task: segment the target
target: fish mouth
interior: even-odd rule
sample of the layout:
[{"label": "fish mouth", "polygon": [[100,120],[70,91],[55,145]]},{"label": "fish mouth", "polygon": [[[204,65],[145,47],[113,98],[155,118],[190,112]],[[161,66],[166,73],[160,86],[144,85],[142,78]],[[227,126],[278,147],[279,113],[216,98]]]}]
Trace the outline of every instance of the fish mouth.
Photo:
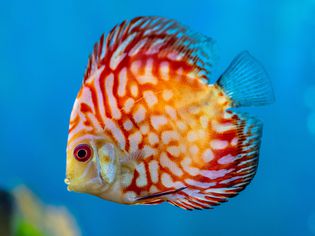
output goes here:
[{"label": "fish mouth", "polygon": [[70,191],[85,193],[94,194],[92,195],[97,195],[101,194],[107,190],[109,186],[108,186],[107,182],[103,179],[100,168],[100,164],[98,156],[97,158],[96,156],[95,160],[90,162],[83,173],[77,178],[72,178],[72,176],[65,175],[67,176],[64,180],[64,181],[67,186],[67,190]]},{"label": "fish mouth", "polygon": [[79,181],[70,180],[72,179],[68,177],[67,176],[64,180],[64,182],[67,186],[67,189],[69,192],[76,191],[77,193],[78,189],[78,185],[79,186],[77,182]]},{"label": "fish mouth", "polygon": [[104,182],[102,178],[98,176],[95,177],[84,181],[83,181],[79,179],[76,180],[76,179],[71,180],[70,178],[65,178],[65,180],[64,180],[67,186],[67,190],[71,192],[72,191],[77,192],[94,194],[96,195],[102,193],[107,187],[108,186],[104,185]]},{"label": "fish mouth", "polygon": [[64,180],[64,181],[67,186],[68,191],[72,191],[71,190],[69,187],[71,183],[71,182],[70,178],[66,177]]}]

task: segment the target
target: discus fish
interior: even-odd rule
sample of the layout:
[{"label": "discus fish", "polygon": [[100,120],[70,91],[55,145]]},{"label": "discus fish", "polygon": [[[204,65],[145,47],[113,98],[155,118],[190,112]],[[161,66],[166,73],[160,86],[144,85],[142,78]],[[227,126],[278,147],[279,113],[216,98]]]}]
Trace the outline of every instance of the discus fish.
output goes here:
[{"label": "discus fish", "polygon": [[270,81],[263,67],[246,51],[239,54],[215,83],[210,84],[210,78],[214,55],[214,40],[193,31],[173,20],[157,17],[138,17],[131,20],[127,20],[113,28],[106,38],[102,35],[89,59],[83,82],[74,104],[70,120],[67,153],[66,182],[69,190],[91,194],[107,200],[125,204],[157,204],[166,202],[187,210],[211,208],[236,195],[247,186],[256,173],[262,129],[262,123],[254,117],[231,108],[270,104],[273,100],[273,93]]}]

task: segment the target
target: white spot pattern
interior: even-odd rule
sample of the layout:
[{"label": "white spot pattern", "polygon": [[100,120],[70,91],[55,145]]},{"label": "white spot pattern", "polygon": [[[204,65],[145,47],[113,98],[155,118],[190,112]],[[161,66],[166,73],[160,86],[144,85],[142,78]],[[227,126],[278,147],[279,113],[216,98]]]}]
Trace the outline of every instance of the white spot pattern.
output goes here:
[{"label": "white spot pattern", "polygon": [[140,126],[140,130],[142,134],[147,134],[149,131],[149,126],[147,124],[143,124]]},{"label": "white spot pattern", "polygon": [[173,156],[178,157],[180,154],[180,148],[177,146],[171,146],[167,147],[167,152]]},{"label": "white spot pattern", "polygon": [[208,122],[209,120],[207,116],[201,116],[200,119],[200,121],[202,128],[207,128],[208,126]]},{"label": "white spot pattern", "polygon": [[132,173],[128,171],[123,171],[121,177],[121,182],[122,186],[126,187],[130,185],[132,181],[132,177],[133,177]]},{"label": "white spot pattern", "polygon": [[124,196],[127,200],[128,201],[133,202],[136,198],[136,193],[132,191],[127,191],[129,192],[126,192]]},{"label": "white spot pattern", "polygon": [[125,67],[119,72],[118,79],[119,79],[118,90],[118,95],[121,97],[125,96],[126,92],[126,87],[128,79],[127,76],[127,71]]},{"label": "white spot pattern", "polygon": [[140,105],[136,108],[138,109],[133,113],[133,117],[136,123],[140,123],[145,119],[146,109],[142,106],[144,105]]},{"label": "white spot pattern", "polygon": [[182,131],[183,131],[187,129],[187,126],[184,122],[180,121],[175,122],[177,123],[177,127]]},{"label": "white spot pattern", "polygon": [[154,115],[152,116],[151,117],[151,123],[154,128],[154,129],[158,130],[160,127],[161,126],[165,125],[167,122],[168,121],[166,117],[162,115]]},{"label": "white spot pattern", "polygon": [[231,155],[232,154],[229,154],[219,159],[218,162],[220,164],[229,164],[235,161],[236,157]]},{"label": "white spot pattern", "polygon": [[185,182],[190,185],[195,187],[199,187],[204,188],[206,189],[216,185],[216,182],[202,182],[191,179],[185,179]]},{"label": "white spot pattern", "polygon": [[183,174],[182,170],[180,169],[176,163],[171,160],[165,152],[162,152],[160,156],[160,162],[161,166],[162,166],[169,169],[174,175],[178,176],[182,176]]},{"label": "white spot pattern", "polygon": [[145,44],[147,42],[147,38],[141,40],[129,51],[128,55],[132,57],[133,56],[137,54]]},{"label": "white spot pattern", "polygon": [[231,123],[220,123],[215,120],[212,121],[212,126],[215,131],[219,133],[221,133],[231,130],[235,128],[235,127],[236,126]]},{"label": "white spot pattern", "polygon": [[162,141],[164,144],[168,144],[170,141],[175,140],[173,141],[178,141],[179,139],[179,135],[176,131],[172,131],[173,130],[169,131],[166,131],[162,132]]},{"label": "white spot pattern", "polygon": [[135,102],[133,98],[128,98],[124,104],[124,107],[123,108],[126,113],[129,113],[134,105]]},{"label": "white spot pattern", "polygon": [[207,149],[203,152],[202,157],[205,163],[209,162],[214,159],[214,155],[211,149]]},{"label": "white spot pattern", "polygon": [[190,175],[195,176],[199,173],[200,170],[198,168],[194,167],[191,166],[191,161],[190,157],[185,157],[181,162],[181,166],[183,167],[184,171],[185,171],[190,174]]},{"label": "white spot pattern", "polygon": [[136,60],[138,61],[133,61],[131,65],[131,71],[133,74],[137,75],[142,63],[141,62],[140,60]]},{"label": "white spot pattern", "polygon": [[173,187],[173,181],[170,175],[166,173],[163,173],[161,177],[162,183],[164,186],[170,188],[168,187]]},{"label": "white spot pattern", "polygon": [[147,178],[145,169],[144,164],[143,162],[138,165],[137,165],[136,169],[139,175],[137,179],[136,180],[136,184],[138,187],[142,187],[147,185]]},{"label": "white spot pattern", "polygon": [[114,78],[113,74],[110,74],[105,80],[105,87],[107,98],[109,102],[109,106],[113,117],[115,119],[120,119],[121,117],[121,113],[119,109],[118,108],[116,99],[113,94],[113,86]]},{"label": "white spot pattern", "polygon": [[167,81],[168,79],[169,81],[169,72],[170,70],[169,63],[166,61],[162,62],[161,62],[160,66],[159,70],[160,68],[161,77],[162,79]]},{"label": "white spot pattern", "polygon": [[173,119],[175,120],[177,118],[176,115],[176,110],[172,107],[168,105],[166,105],[165,108],[166,113]]},{"label": "white spot pattern", "polygon": [[124,126],[125,130],[129,131],[133,128],[133,124],[129,119],[127,120],[123,123],[123,128]]},{"label": "white spot pattern", "polygon": [[156,149],[154,149],[150,146],[149,145],[145,145],[142,150],[143,150],[143,157],[146,158],[151,156],[155,154],[156,154]]},{"label": "white spot pattern", "polygon": [[134,132],[133,134],[129,135],[128,139],[129,141],[130,147],[130,151],[137,151],[139,145],[142,140],[142,136],[140,132],[138,131]]},{"label": "white spot pattern", "polygon": [[144,91],[143,93],[144,99],[148,105],[150,107],[154,106],[158,101],[157,98],[153,92],[149,90],[150,91]]},{"label": "white spot pattern", "polygon": [[198,139],[198,135],[197,135],[196,131],[192,130],[188,132],[187,137],[187,138],[189,142],[193,142],[197,140]]},{"label": "white spot pattern", "polygon": [[136,84],[132,84],[130,87],[130,91],[132,96],[135,97],[139,96],[138,95],[138,85]]},{"label": "white spot pattern", "polygon": [[148,59],[145,67],[145,71],[144,75],[137,75],[136,78],[140,85],[141,84],[147,84],[147,83],[156,85],[157,83],[157,79],[152,73],[153,63],[153,59],[149,58],[151,59]]},{"label": "white spot pattern", "polygon": [[112,119],[105,118],[104,123],[105,124],[104,129],[110,131],[112,135],[116,140],[119,144],[121,148],[125,148],[126,141],[124,136],[121,130],[117,125],[118,124],[114,123]]},{"label": "white spot pattern", "polygon": [[198,154],[199,150],[199,147],[196,145],[192,145],[189,149],[190,153],[194,156]]},{"label": "white spot pattern", "polygon": [[231,141],[231,145],[234,146],[236,146],[238,142],[238,138],[236,137],[234,137]]},{"label": "white spot pattern", "polygon": [[163,185],[168,188],[180,188],[184,186],[183,183],[182,183],[178,181],[174,182],[172,178],[169,174],[165,173],[164,172],[161,176],[161,180]]},{"label": "white spot pattern", "polygon": [[148,136],[149,143],[152,145],[154,145],[158,143],[159,142],[159,138],[155,133],[151,132],[150,132]]},{"label": "white spot pattern", "polygon": [[[106,113],[105,112],[104,99],[102,91],[101,93],[101,88],[99,83],[100,81],[101,80],[95,78],[99,78],[101,76],[101,72],[103,71],[105,66],[100,66],[102,67],[97,70],[96,71],[94,75],[93,75],[94,77],[92,81],[94,81],[96,90],[97,91],[96,93],[98,104],[98,106],[100,110],[100,114],[102,118],[103,120],[104,118]],[[93,108],[94,110],[94,105]]]},{"label": "white spot pattern", "polygon": [[228,173],[232,171],[232,169],[228,170],[224,169],[219,169],[221,170],[200,170],[200,174],[208,178],[212,179],[216,179],[224,176]]},{"label": "white spot pattern", "polygon": [[162,96],[165,101],[169,101],[173,96],[173,92],[171,90],[167,89],[162,92]]},{"label": "white spot pattern", "polygon": [[228,142],[224,140],[217,140],[215,139],[211,141],[210,144],[212,148],[218,150],[226,148],[228,146]]},{"label": "white spot pattern", "polygon": [[159,179],[158,173],[159,171],[159,165],[157,161],[155,160],[153,160],[149,162],[149,170],[152,182],[154,183],[158,183]]},{"label": "white spot pattern", "polygon": [[129,43],[133,40],[136,35],[136,33],[132,33],[134,34],[130,34],[119,46],[115,51],[112,56],[110,60],[110,68],[113,70],[117,69],[116,68],[125,57],[127,55],[124,52]]}]

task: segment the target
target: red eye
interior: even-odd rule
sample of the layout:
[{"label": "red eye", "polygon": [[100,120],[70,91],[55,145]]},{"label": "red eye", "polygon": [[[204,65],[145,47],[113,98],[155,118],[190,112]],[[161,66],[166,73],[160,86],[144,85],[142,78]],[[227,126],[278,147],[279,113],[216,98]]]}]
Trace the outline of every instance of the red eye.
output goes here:
[{"label": "red eye", "polygon": [[74,150],[74,156],[77,160],[81,162],[85,162],[91,158],[92,156],[93,151],[90,145],[86,144],[79,144]]}]

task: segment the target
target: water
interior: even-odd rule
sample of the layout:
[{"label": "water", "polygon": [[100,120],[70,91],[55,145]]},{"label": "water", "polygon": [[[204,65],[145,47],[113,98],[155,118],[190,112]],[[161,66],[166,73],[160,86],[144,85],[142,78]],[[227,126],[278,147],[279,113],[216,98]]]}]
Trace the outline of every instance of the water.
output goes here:
[{"label": "water", "polygon": [[[248,0],[232,1],[140,1],[21,1],[13,0],[0,2],[0,118],[1,130],[0,186],[10,188],[22,183],[26,184],[47,203],[66,206],[75,215],[84,235],[223,235],[315,235],[314,171],[315,159],[314,151],[315,139],[315,112],[314,105],[315,95],[311,95],[310,88],[315,86],[315,29],[315,4],[313,0],[252,1]],[[220,60],[215,69],[213,79],[217,77],[240,50],[247,49],[262,61],[272,78],[277,100],[275,104],[265,107],[246,109],[264,121],[264,134],[258,173],[250,186],[237,197],[213,210],[187,212],[166,204],[155,206],[126,206],[104,201],[88,195],[67,192],[64,182],[65,172],[65,152],[69,115],[77,92],[80,86],[89,53],[102,32],[107,32],[116,24],[123,20],[139,15],[159,15],[176,19],[196,30],[212,37],[217,41]]]}]

